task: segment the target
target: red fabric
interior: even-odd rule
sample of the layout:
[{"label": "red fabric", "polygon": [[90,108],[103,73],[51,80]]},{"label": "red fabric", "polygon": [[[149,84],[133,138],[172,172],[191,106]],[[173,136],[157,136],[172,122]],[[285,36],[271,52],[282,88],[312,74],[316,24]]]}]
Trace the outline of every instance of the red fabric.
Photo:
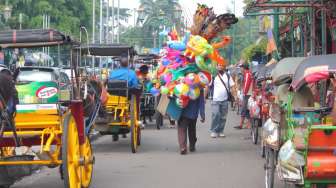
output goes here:
[{"label": "red fabric", "polygon": [[243,94],[246,95],[247,95],[250,88],[252,84],[252,73],[248,70],[247,69],[244,73],[243,88]]},{"label": "red fabric", "polygon": [[104,107],[105,106],[106,106],[108,99],[108,93],[105,87],[102,87],[101,100],[101,101]]},{"label": "red fabric", "polygon": [[318,72],[311,74],[305,78],[306,82],[309,83],[314,83],[320,80],[321,80],[329,78],[329,73],[328,71],[324,71],[322,72]]}]

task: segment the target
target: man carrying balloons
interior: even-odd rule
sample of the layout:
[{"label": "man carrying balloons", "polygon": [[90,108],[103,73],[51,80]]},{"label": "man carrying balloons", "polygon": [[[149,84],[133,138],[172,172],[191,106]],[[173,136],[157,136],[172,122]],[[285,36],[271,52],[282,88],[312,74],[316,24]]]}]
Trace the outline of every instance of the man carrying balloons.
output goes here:
[{"label": "man carrying balloons", "polygon": [[[199,97],[193,100],[194,99],[188,99],[188,101],[186,105],[182,110],[182,112],[181,116],[178,121],[178,139],[180,150],[180,154],[183,155],[187,154],[187,137],[189,137],[189,151],[194,153],[195,149],[195,145],[197,140],[196,133],[196,125],[198,117],[200,114],[202,124],[204,121],[205,123],[205,102],[204,93],[203,89],[200,89]],[[182,100],[179,102],[183,103],[183,97],[182,97],[178,100]]]}]

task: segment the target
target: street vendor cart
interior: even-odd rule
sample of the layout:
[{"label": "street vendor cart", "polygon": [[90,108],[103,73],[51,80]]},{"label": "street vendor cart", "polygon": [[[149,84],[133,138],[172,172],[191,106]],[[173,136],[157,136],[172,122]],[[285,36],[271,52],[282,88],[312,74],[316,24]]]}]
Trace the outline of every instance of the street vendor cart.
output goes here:
[{"label": "street vendor cart", "polygon": [[[1,123],[0,144],[1,150],[0,171],[0,187],[9,187],[16,181],[24,176],[31,175],[34,165],[44,165],[52,168],[60,166],[61,177],[64,181],[64,187],[71,188],[76,188],[89,187],[92,178],[94,159],[90,141],[88,134],[85,130],[84,113],[84,100],[81,96],[81,92],[79,82],[74,82],[67,87],[62,82],[52,68],[46,68],[32,67],[28,70],[18,69],[15,79],[18,93],[19,102],[16,106],[17,111],[13,121],[6,115],[6,111],[2,109],[1,118]],[[49,29],[47,30],[36,30],[4,31],[0,32],[0,47],[8,49],[21,48],[34,48],[55,46],[59,48],[64,45],[71,46],[78,43],[57,30]],[[32,154],[28,153],[18,153],[16,148],[23,146],[28,148],[35,147],[40,148]],[[71,67],[76,76],[77,62],[71,60]]]},{"label": "street vendor cart", "polygon": [[[103,135],[112,135],[113,140],[117,141],[120,135],[125,135],[130,132],[131,136],[130,143],[132,153],[136,153],[139,145],[140,145],[141,134],[140,123],[139,119],[138,97],[141,92],[139,89],[129,88],[127,80],[105,80],[105,86],[107,90],[108,94],[108,99],[106,104],[102,104],[101,110],[103,111],[100,115],[99,121],[97,121],[94,127],[96,131],[98,131]],[[129,61],[129,68],[133,68],[134,62],[134,57],[136,53],[132,46],[129,46],[117,44],[108,45],[94,44],[80,46],[80,50],[82,55],[89,55],[99,57],[119,57],[123,54],[127,53]]]},{"label": "street vendor cart", "polygon": [[[335,136],[336,127],[325,119],[331,111],[331,107],[325,105],[322,101],[319,106],[314,105],[313,95],[308,93],[312,90],[306,85],[314,83],[322,83],[334,78],[336,67],[335,62],[336,55],[325,55],[323,56],[313,56],[303,59],[297,59],[298,61],[302,60],[297,67],[293,75],[288,94],[282,98],[279,94],[280,108],[280,117],[278,123],[273,122],[273,126],[267,126],[266,129],[271,130],[271,127],[278,131],[278,140],[272,143],[279,147],[268,147],[266,158],[266,187],[273,187],[275,169],[281,179],[287,183],[291,183],[298,187],[311,188],[327,188],[335,186],[336,182],[336,157],[334,152],[336,147]],[[288,77],[279,80],[288,80]],[[326,95],[326,92],[321,92],[322,95]]]}]

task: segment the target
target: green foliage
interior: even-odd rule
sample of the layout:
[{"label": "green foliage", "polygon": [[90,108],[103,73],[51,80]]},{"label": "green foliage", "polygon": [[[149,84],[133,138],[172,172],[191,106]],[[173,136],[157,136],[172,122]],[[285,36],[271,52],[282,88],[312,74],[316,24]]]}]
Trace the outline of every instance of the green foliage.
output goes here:
[{"label": "green foliage", "polygon": [[255,43],[255,41],[259,38],[258,29],[258,20],[254,18],[240,18],[237,24],[236,24],[231,28],[230,29],[225,31],[223,34],[231,36],[233,40],[230,45],[226,48],[220,50],[221,54],[229,60],[230,64],[234,64],[238,62],[241,58],[243,49]]},{"label": "green foliage", "polygon": [[[19,29],[19,16],[20,12],[23,15],[22,26],[23,29],[29,28],[30,29],[38,28],[42,28],[43,24],[43,14],[46,14],[50,16],[50,27],[60,30],[68,34],[75,36],[79,36],[79,28],[81,25],[86,27],[90,33],[92,26],[92,1],[88,0],[33,0],[12,0],[8,1],[8,5],[12,7],[12,17],[9,19],[8,24],[11,29]],[[5,4],[6,0],[0,0],[0,10]]]},{"label": "green foliage", "polygon": [[158,33],[163,30],[163,27],[169,28],[175,25],[178,31],[183,25],[183,22],[180,18],[176,17],[174,11],[176,7],[180,6],[177,0],[140,0],[140,6],[144,11],[144,20],[140,20],[138,17],[138,23],[142,22],[143,23],[139,31],[141,34],[137,33],[135,37],[126,35],[126,37],[131,37],[139,41],[135,42],[141,45],[140,46],[149,48],[153,47],[153,33],[156,33],[154,37],[158,38]]},{"label": "green foliage", "polygon": [[266,51],[267,44],[267,40],[266,38],[262,38],[261,41],[260,40],[258,44],[252,44],[248,46],[244,49],[243,50],[241,56],[246,62],[250,62],[252,59],[252,57],[258,53],[264,54]]}]

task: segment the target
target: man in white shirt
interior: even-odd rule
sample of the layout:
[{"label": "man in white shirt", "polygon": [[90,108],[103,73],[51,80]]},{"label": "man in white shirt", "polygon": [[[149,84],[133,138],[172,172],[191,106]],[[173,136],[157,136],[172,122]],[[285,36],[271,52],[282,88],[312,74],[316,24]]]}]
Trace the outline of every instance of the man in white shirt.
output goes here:
[{"label": "man in white shirt", "polygon": [[[214,77],[213,82],[213,89],[212,110],[212,117],[211,130],[210,128],[212,138],[221,137],[225,137],[224,130],[224,129],[226,122],[227,117],[229,100],[229,96],[228,92],[234,92],[235,92],[234,88],[233,88],[235,84],[232,78],[229,74],[225,69],[225,66],[221,66],[219,64],[217,68],[218,70],[218,74]],[[235,96],[233,93],[233,96]]]}]

